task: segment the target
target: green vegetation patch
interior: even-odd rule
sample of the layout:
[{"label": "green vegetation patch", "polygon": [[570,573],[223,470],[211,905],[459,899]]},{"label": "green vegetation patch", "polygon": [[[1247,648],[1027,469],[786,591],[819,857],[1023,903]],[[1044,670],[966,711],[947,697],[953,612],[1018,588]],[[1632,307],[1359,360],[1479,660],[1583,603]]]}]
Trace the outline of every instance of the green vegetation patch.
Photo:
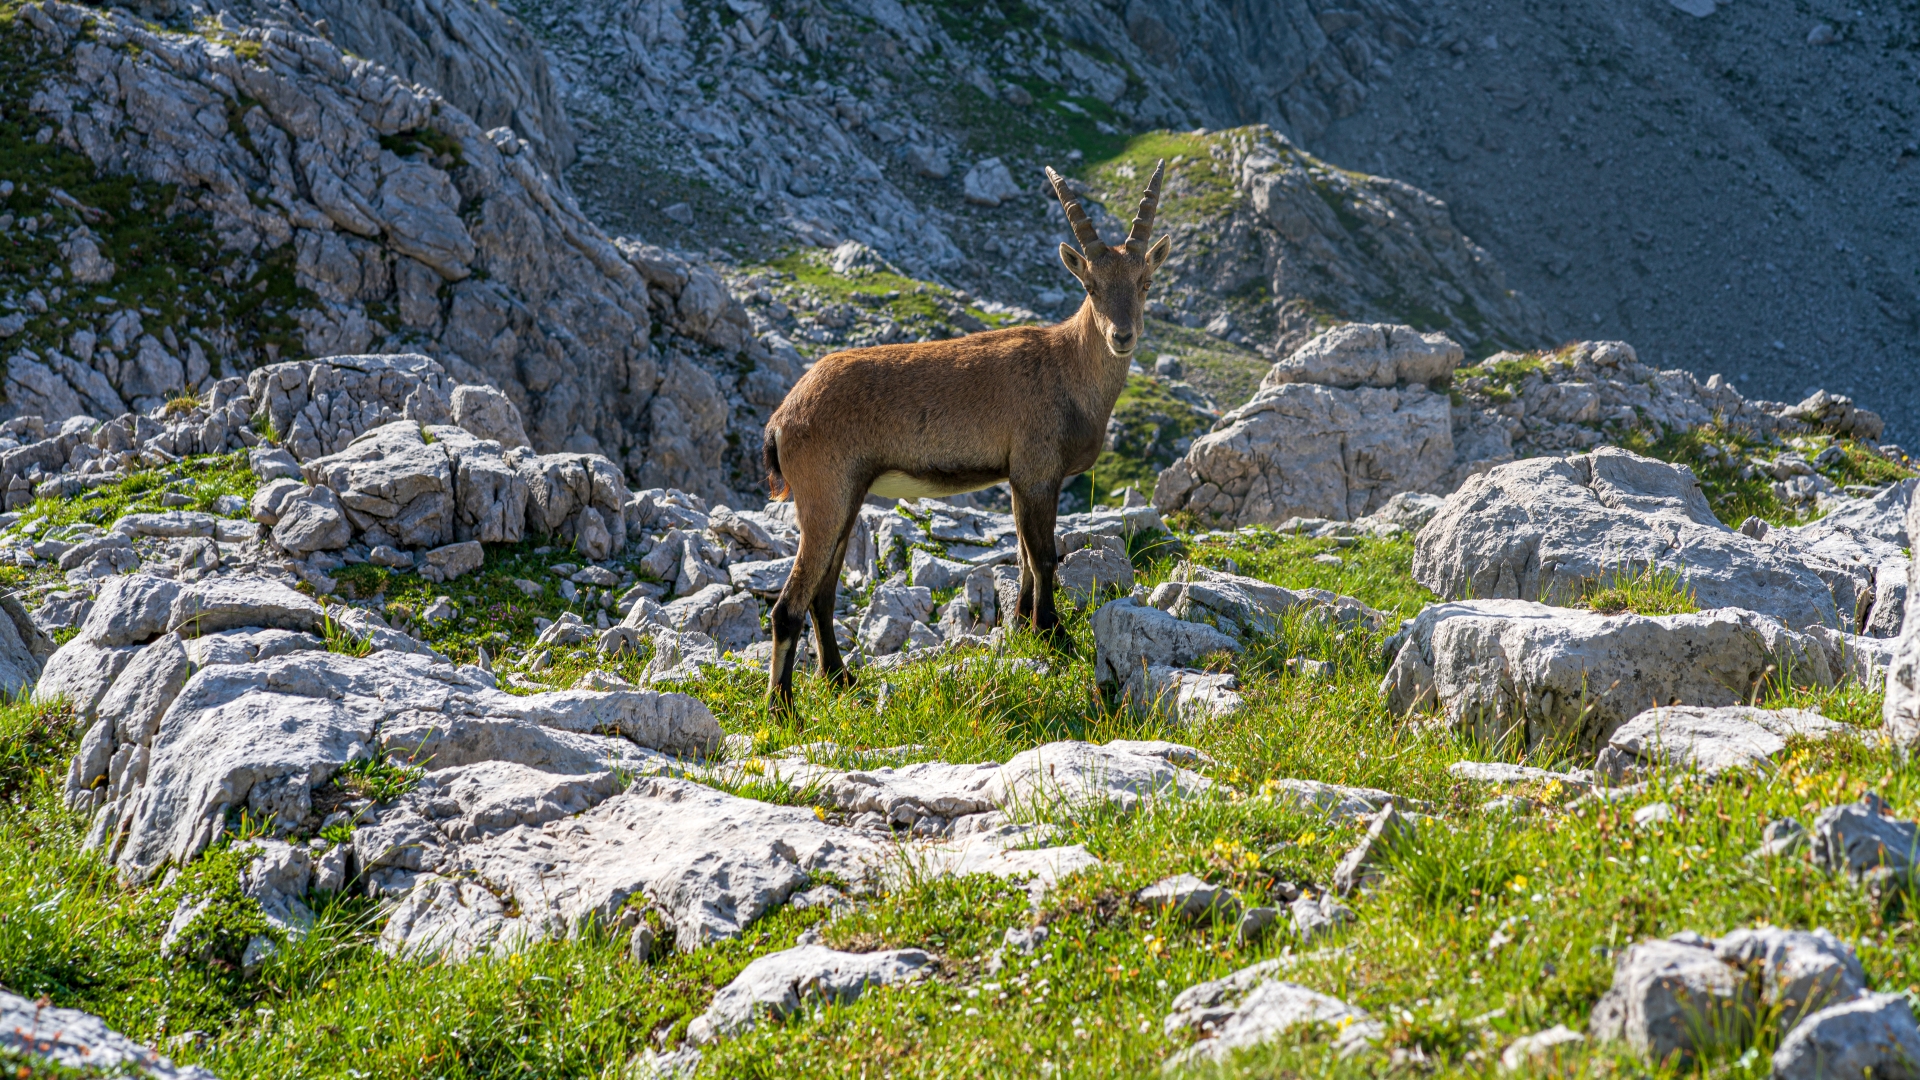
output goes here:
[{"label": "green vegetation patch", "polygon": [[1643,567],[1610,574],[1599,580],[1586,583],[1579,591],[1578,603],[1604,615],[1631,613],[1644,616],[1655,616],[1696,613],[1700,610],[1694,590],[1685,583],[1683,571],[1648,565]]},{"label": "green vegetation patch", "polygon": [[1102,451],[1094,468],[1069,482],[1064,489],[1085,506],[1090,492],[1104,505],[1118,505],[1120,500],[1113,492],[1132,485],[1150,498],[1160,471],[1181,457],[1187,442],[1210,429],[1213,418],[1169,394],[1164,384],[1150,377],[1131,376],[1110,414],[1122,430],[1112,449]]}]

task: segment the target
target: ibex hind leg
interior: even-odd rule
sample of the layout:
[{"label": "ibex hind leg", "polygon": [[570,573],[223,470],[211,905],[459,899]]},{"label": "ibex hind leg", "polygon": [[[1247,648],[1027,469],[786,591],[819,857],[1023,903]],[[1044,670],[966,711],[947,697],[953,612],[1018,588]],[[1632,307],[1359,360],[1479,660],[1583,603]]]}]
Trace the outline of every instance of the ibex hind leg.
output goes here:
[{"label": "ibex hind leg", "polygon": [[[770,667],[768,699],[770,708],[781,709],[791,707],[793,671],[807,613],[820,611],[820,596],[826,597],[827,631],[821,637],[821,659],[823,674],[843,667],[831,633],[832,602],[837,586],[839,562],[844,558],[845,538],[851,524],[847,499],[795,499],[801,539],[788,580],[774,606],[770,618],[774,649]],[[852,501],[853,513],[857,513],[858,499]]]},{"label": "ibex hind leg", "polygon": [[846,667],[838,647],[834,621],[839,575],[843,566],[851,531],[857,520],[859,504],[855,503],[840,533],[830,564],[830,571],[817,587],[811,609],[821,676],[844,688],[852,686],[854,681],[851,671]]}]

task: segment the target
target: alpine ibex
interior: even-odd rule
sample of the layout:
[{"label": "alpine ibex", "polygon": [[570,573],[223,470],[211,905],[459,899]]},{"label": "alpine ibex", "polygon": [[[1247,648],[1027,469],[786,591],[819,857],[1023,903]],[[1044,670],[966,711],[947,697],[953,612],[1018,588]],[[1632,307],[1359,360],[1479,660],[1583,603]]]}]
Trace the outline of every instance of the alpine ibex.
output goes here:
[{"label": "alpine ibex", "polygon": [[1060,632],[1054,600],[1057,501],[1064,479],[1091,468],[1102,449],[1109,415],[1127,379],[1153,274],[1170,254],[1170,237],[1150,243],[1165,163],[1157,164],[1123,246],[1107,247],[1063,179],[1050,168],[1046,172],[1081,249],[1061,243],[1059,257],[1088,294],[1074,316],[1054,326],[1001,329],[940,341],[880,346],[834,353],[818,361],[797,383],[765,428],[763,455],[773,496],[794,498],[801,537],[795,563],[773,611],[769,703],[789,706],[798,641],[808,612],[813,615],[821,675],[843,683],[850,681],[832,630],[838,575],[860,506],[868,493],[894,498],[933,497],[969,492],[1010,480],[1022,573],[1017,616],[1049,636]]}]

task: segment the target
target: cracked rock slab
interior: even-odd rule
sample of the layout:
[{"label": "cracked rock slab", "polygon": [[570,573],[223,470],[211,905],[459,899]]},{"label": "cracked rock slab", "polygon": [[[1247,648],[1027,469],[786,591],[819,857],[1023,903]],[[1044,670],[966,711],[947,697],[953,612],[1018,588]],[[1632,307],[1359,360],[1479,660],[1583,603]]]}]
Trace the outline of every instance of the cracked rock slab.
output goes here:
[{"label": "cracked rock slab", "polygon": [[1768,710],[1738,705],[1713,708],[1676,706],[1648,709],[1612,733],[1595,766],[1595,774],[1614,783],[1628,782],[1645,770],[1670,770],[1695,773],[1711,779],[1733,771],[1764,771],[1792,738],[1823,739],[1857,729],[1805,709]]},{"label": "cracked rock slab", "polygon": [[1358,1053],[1383,1035],[1386,1028],[1361,1008],[1298,984],[1275,979],[1280,961],[1266,961],[1221,979],[1187,988],[1173,1001],[1173,1011],[1163,1024],[1170,1034],[1189,1028],[1206,1036],[1167,1059],[1165,1071],[1174,1072],[1194,1064],[1225,1061],[1233,1052],[1266,1043],[1309,1025],[1326,1025],[1336,1030],[1335,1043],[1343,1057]]}]

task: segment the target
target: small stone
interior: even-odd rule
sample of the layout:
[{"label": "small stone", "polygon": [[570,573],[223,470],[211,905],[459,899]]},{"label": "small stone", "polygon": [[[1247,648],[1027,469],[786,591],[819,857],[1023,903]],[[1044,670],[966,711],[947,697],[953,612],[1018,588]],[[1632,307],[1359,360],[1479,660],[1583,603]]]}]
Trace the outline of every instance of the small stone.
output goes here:
[{"label": "small stone", "polygon": [[450,597],[442,595],[435,597],[431,603],[419,613],[420,621],[428,625],[433,625],[454,619],[458,615]]},{"label": "small stone", "polygon": [[1136,896],[1136,901],[1145,907],[1167,911],[1188,922],[1197,922],[1207,919],[1237,921],[1241,912],[1240,902],[1229,888],[1212,885],[1192,874],[1181,874],[1161,880],[1141,890]]},{"label": "small stone", "polygon": [[1521,1037],[1508,1046],[1501,1056],[1501,1068],[1508,1072],[1531,1069],[1559,1072],[1564,1059],[1585,1043],[1585,1036],[1560,1024],[1551,1028]]},{"label": "small stone", "polygon": [[410,568],[414,562],[412,555],[389,544],[375,545],[368,553],[367,561],[376,566],[399,569]]}]

